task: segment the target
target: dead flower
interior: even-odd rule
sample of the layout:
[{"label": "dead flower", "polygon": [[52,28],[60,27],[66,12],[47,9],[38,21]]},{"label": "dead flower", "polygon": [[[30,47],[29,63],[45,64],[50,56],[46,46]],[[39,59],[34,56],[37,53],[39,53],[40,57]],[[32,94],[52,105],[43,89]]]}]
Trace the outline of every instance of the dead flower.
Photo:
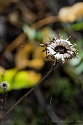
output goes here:
[{"label": "dead flower", "polygon": [[9,87],[9,83],[6,81],[2,81],[4,82],[1,82],[0,86],[3,90],[7,90]]},{"label": "dead flower", "polygon": [[57,63],[60,59],[62,62],[63,63],[70,59],[77,57],[77,53],[78,55],[77,51],[78,50],[73,47],[77,45],[75,44],[71,44],[69,40],[68,39],[70,38],[68,38],[65,40],[60,36],[59,40],[58,38],[57,40],[54,36],[52,39],[49,43],[43,44],[41,44],[41,46],[46,48],[45,49],[44,51],[46,51],[46,59],[47,61],[51,59],[53,61],[57,61]]}]

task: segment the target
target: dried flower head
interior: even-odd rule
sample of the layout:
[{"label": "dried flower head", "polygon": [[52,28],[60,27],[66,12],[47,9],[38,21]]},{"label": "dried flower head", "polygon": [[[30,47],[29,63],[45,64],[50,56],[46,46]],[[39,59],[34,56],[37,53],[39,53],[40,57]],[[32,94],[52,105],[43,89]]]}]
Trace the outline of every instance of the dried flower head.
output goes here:
[{"label": "dried flower head", "polygon": [[77,57],[77,53],[78,55],[77,51],[78,50],[73,47],[77,45],[75,44],[71,44],[69,40],[67,39],[69,39],[68,37],[65,41],[60,35],[60,38],[57,39],[53,36],[52,40],[48,43],[44,44],[41,44],[42,47],[45,47],[45,50],[43,51],[46,51],[46,59],[47,61],[51,59],[53,61],[57,61],[57,63],[60,59],[63,63],[69,59],[71,59]]},{"label": "dried flower head", "polygon": [[9,87],[9,83],[6,81],[2,81],[4,82],[1,82],[0,86],[3,90],[7,90]]}]

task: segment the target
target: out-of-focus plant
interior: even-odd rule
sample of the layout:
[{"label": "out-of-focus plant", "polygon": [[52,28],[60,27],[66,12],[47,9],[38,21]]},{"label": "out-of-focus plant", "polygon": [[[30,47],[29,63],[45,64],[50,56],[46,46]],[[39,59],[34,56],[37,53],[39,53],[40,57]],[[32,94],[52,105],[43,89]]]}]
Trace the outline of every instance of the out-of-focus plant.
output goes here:
[{"label": "out-of-focus plant", "polygon": [[83,17],[83,2],[79,2],[69,7],[64,7],[59,10],[58,16],[61,21],[66,22],[73,22],[77,20],[78,19]]},{"label": "out-of-focus plant", "polygon": [[8,91],[13,90],[25,88],[28,88],[33,86],[38,83],[38,82],[41,78],[41,74],[36,72],[32,70],[24,71],[26,70],[19,71],[16,69],[12,69],[8,70],[5,70],[3,74],[3,71],[0,75],[0,82],[5,81],[7,81],[9,84],[9,86],[7,90],[10,90]]}]

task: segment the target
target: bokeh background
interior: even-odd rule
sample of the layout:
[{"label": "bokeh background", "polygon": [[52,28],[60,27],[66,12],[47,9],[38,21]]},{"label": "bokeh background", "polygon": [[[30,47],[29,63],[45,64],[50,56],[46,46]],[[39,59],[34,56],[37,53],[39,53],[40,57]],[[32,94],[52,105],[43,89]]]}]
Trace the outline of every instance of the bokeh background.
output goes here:
[{"label": "bokeh background", "polygon": [[83,125],[83,2],[79,0],[0,0],[0,84],[2,81],[6,81],[9,83],[9,87],[3,98],[3,91],[0,87],[0,107],[2,107],[2,98],[4,102],[3,108],[4,109],[0,108],[0,116],[6,112],[19,98],[38,83],[47,72],[50,68],[53,62],[45,62],[45,53],[43,53],[40,44],[44,42],[49,42],[53,35],[54,34],[56,38],[60,33],[65,40],[71,35],[70,41],[77,44],[76,48],[78,49],[78,59],[74,59],[70,60],[64,64],[59,63],[53,71],[45,81],[33,92],[18,105],[12,110],[0,124],[3,125],[62,125]]}]

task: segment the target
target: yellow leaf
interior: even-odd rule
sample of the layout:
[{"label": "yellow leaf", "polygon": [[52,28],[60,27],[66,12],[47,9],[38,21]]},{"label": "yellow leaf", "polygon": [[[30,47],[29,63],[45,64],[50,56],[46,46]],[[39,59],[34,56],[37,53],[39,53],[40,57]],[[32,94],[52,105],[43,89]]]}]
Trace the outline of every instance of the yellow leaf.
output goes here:
[{"label": "yellow leaf", "polygon": [[29,79],[28,80],[30,84],[27,85],[30,86],[30,87],[36,85],[41,79],[41,74],[39,73],[34,72],[36,71],[29,71],[28,77]]},{"label": "yellow leaf", "polygon": [[31,67],[35,69],[39,69],[43,67],[45,63],[46,62],[42,59],[38,59],[36,58],[28,62],[27,66]]},{"label": "yellow leaf", "polygon": [[68,7],[64,7],[59,10],[58,16],[61,21],[66,22],[73,22],[77,20],[79,18],[83,17],[83,2],[79,2],[69,7],[68,5]]}]

